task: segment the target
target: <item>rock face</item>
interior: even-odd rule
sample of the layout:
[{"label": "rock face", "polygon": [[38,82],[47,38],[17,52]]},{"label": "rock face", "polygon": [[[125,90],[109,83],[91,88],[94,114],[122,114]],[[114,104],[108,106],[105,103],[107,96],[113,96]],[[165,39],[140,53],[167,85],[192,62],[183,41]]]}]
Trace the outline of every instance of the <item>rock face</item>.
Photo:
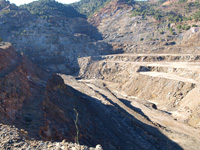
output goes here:
[{"label": "rock face", "polygon": [[[130,13],[133,9],[132,7],[127,5],[124,1],[116,0],[114,0],[107,5],[98,12],[94,14],[90,19],[89,17],[89,22],[93,25],[97,27],[102,34],[105,40],[110,42],[117,43],[117,42],[122,43],[122,41],[125,43],[136,41],[139,41],[139,37],[137,38],[136,39],[132,33],[134,33],[139,29],[133,28],[137,26],[137,25],[136,23],[135,25],[133,24],[141,19],[137,17],[132,18]],[[138,24],[139,27],[142,28],[141,25]]]},{"label": "rock face", "polygon": [[[153,30],[163,28],[169,25],[160,26],[150,15],[146,21],[141,17],[131,17],[131,12],[134,8],[127,4],[125,0],[114,0],[99,11],[90,20],[90,24],[82,17],[68,17],[57,12],[55,16],[50,10],[51,17],[45,20],[33,15],[25,9],[19,8],[3,0],[0,4],[0,26],[3,39],[13,42],[16,47],[17,53],[9,43],[1,43],[0,50],[0,122],[7,125],[0,125],[0,138],[4,140],[4,144],[0,144],[2,149],[22,148],[45,149],[53,149],[57,148],[68,149],[70,144],[60,143],[63,139],[67,142],[74,142],[102,149],[98,143],[102,145],[103,149],[114,150],[156,149],[160,150],[171,149],[199,149],[200,141],[199,93],[200,68],[199,64],[200,54],[181,54],[189,51],[199,52],[199,28],[191,28],[191,30],[173,37],[169,37],[162,43],[163,35]],[[126,54],[104,55],[112,52],[112,46],[117,50],[123,50],[127,52],[141,53],[145,54]],[[70,74],[76,73],[80,69],[78,77],[67,76],[63,74],[51,74],[55,72]],[[23,135],[22,140],[16,128],[20,128]],[[33,138],[35,140],[24,143],[23,138],[28,140]],[[151,53],[165,52],[169,54],[146,54]],[[153,36],[162,40],[149,40]],[[35,65],[40,66],[48,71],[43,71]],[[71,149],[81,145],[72,144]],[[37,141],[56,141],[57,143]],[[27,57],[31,59],[36,65],[29,61]],[[9,139],[12,131],[14,136]],[[175,52],[180,54],[173,54],[169,52]],[[16,127],[10,128],[10,124]],[[193,47],[188,50],[187,46]],[[175,43],[177,47],[172,47]],[[46,2],[55,2],[54,0]]]},{"label": "rock face", "polygon": [[[106,95],[107,98],[110,98],[113,103],[117,103],[122,108],[129,112],[128,107],[132,106],[137,108],[140,114],[147,115],[150,120],[170,130],[170,133],[162,132],[169,137],[173,136],[169,134],[176,134],[177,138],[169,138],[178,143],[184,149],[195,149],[199,146],[196,137],[193,135],[194,131],[199,133],[199,125],[200,121],[199,116],[199,80],[200,79],[199,64],[200,59],[199,54],[119,54],[115,55],[108,55],[96,57],[85,57],[79,59],[80,70],[79,74],[81,81],[91,88],[100,93]],[[108,89],[107,93],[103,92],[103,89]],[[186,139],[181,134],[188,135]],[[151,111],[147,110],[146,106],[151,109]],[[109,96],[114,94],[115,98]],[[81,91],[86,92],[86,91],[80,89]],[[152,108],[156,109],[155,112]],[[74,83],[72,86],[76,86]],[[182,142],[178,139],[182,139]],[[131,108],[135,110],[137,109]]]},{"label": "rock face", "polygon": [[78,122],[79,134],[79,142],[84,144],[93,146],[100,144],[106,149],[162,149],[166,149],[169,145],[165,143],[170,143],[170,147],[177,149],[181,149],[180,147],[171,141],[157,130],[152,122],[142,117],[145,120],[138,120],[133,117],[127,117],[127,111],[119,111],[118,108],[113,105],[106,105],[97,99],[94,98],[80,92],[70,87],[65,85],[63,79],[59,76],[54,74],[52,76],[40,70],[23,56],[16,53],[11,45],[8,44],[1,46],[0,53],[5,63],[1,63],[1,74],[0,83],[1,87],[0,104],[1,111],[0,112],[0,121],[4,123],[11,124],[28,132],[28,137],[38,139],[60,141],[64,139],[68,142],[73,142],[76,137],[77,133],[74,123],[77,115],[73,109],[76,109],[79,114]]},{"label": "rock face", "polygon": [[[91,38],[83,32],[87,31],[90,27],[92,31],[92,29],[85,20],[81,18],[73,19],[69,18],[65,18],[64,20],[55,23],[49,23],[44,20],[35,20],[32,24],[33,28],[29,29],[29,27],[23,29],[28,33],[23,33],[26,35],[18,35],[14,34],[15,36],[8,40],[18,44],[15,46],[34,62],[46,69],[49,69],[50,71],[66,73],[66,74],[75,73],[78,69],[77,58],[84,56],[95,55],[103,54],[111,52],[112,47],[104,42],[98,42]],[[28,44],[21,44],[26,43]]]},{"label": "rock face", "polygon": [[[73,18],[61,15],[60,16],[55,13],[55,16],[51,16],[51,19],[46,20],[35,16],[29,13],[26,9],[18,8],[17,6],[7,3],[4,4],[6,5],[2,5],[1,11],[0,22],[1,34],[4,41],[8,41],[13,43],[17,50],[17,51],[22,52],[30,59],[35,63],[44,68],[54,72],[60,72],[70,74],[77,72],[78,70],[77,58],[84,56],[96,55],[103,54],[107,54],[112,52],[112,47],[105,42],[100,41],[102,38],[95,27],[91,26],[84,18],[78,17]],[[55,2],[50,2],[53,6]]]},{"label": "rock face", "polygon": [[[169,25],[165,22],[158,22],[151,16],[147,16],[146,21],[140,16],[133,16],[132,12],[137,6],[131,6],[127,4],[127,1],[121,0],[113,0],[103,8],[92,16],[88,21],[80,15],[73,17],[67,16],[53,10],[48,10],[49,17],[48,19],[44,19],[32,14],[28,10],[21,7],[20,8],[6,1],[2,1],[0,7],[1,11],[0,16],[0,33],[4,41],[12,42],[18,52],[23,52],[31,61],[47,70],[68,74],[73,74],[78,72],[78,67],[77,58],[89,56],[97,56],[99,55],[113,53],[114,48],[116,54],[121,51],[139,53],[146,53],[157,52],[158,46],[162,46],[161,52],[164,49],[168,49],[170,46],[180,42],[182,35],[176,31],[177,35],[171,36],[171,33],[167,29]],[[55,1],[49,1],[50,5],[54,6]],[[177,49],[173,48],[173,51],[180,52],[178,47]],[[164,30],[164,34],[160,34],[160,30]],[[158,9],[165,9],[164,6]],[[197,47],[193,48],[198,51]],[[64,5],[60,4],[66,9]],[[184,38],[183,41],[188,39]],[[196,40],[194,43],[198,43]]]},{"label": "rock face", "polygon": [[[130,52],[141,53],[146,52],[149,50],[147,49],[141,48],[145,46],[139,47],[142,45],[152,45],[153,42],[155,44],[159,42],[155,40],[154,42],[149,40],[150,38],[154,39],[155,36],[157,38],[161,36],[157,33],[153,31],[157,31],[157,24],[155,20],[149,16],[147,20],[143,20],[141,16],[135,16],[137,17],[132,16],[132,12],[135,8],[129,5],[127,5],[127,2],[122,0],[114,0],[111,2],[103,8],[98,12],[93,15],[89,20],[90,23],[98,28],[100,33],[103,35],[104,40],[108,42],[113,45],[114,48],[118,49],[122,49],[126,52]],[[143,41],[139,40],[142,38],[146,40]]]},{"label": "rock face", "polygon": [[[0,47],[1,67],[0,65],[1,70],[0,71],[1,75],[0,82],[1,91],[0,98],[0,121],[4,123],[13,124],[17,127],[26,130],[30,138],[40,139],[47,140],[53,140],[60,141],[66,138],[68,142],[69,141],[73,141],[76,135],[76,131],[74,121],[76,115],[72,108],[76,108],[80,112],[76,105],[79,105],[79,97],[78,93],[70,88],[71,87],[66,87],[61,77],[57,75],[50,76],[44,72],[39,69],[33,64],[23,56],[17,54],[13,47],[9,44],[6,44]],[[85,121],[86,118],[81,118]]]},{"label": "rock face", "polygon": [[[199,55],[169,55],[171,54],[165,55],[166,54],[160,55],[150,55],[152,54],[147,55],[131,54],[127,55],[120,54],[122,55],[110,55],[98,57],[94,57],[82,58],[79,59],[80,69],[79,75],[87,79],[91,79],[95,78],[116,83],[115,88],[119,91],[123,91],[127,95],[136,97],[142,99],[151,100],[158,104],[162,106],[168,107],[170,109],[177,105],[188,93],[196,87],[199,81],[199,74],[198,69],[194,66],[199,63]],[[171,63],[176,61],[176,64]]]},{"label": "rock face", "polygon": [[5,44],[7,45],[2,46],[0,50],[1,64],[1,76],[0,80],[1,90],[1,97],[0,95],[1,103],[1,107],[0,105],[2,115],[7,117],[12,120],[15,118],[16,113],[23,105],[24,101],[32,96],[32,94],[31,90],[33,84],[42,84],[42,83],[41,79],[44,73],[36,69],[36,67],[30,63],[27,59],[22,56],[18,55],[14,49],[10,44]]},{"label": "rock face", "polygon": [[[114,49],[120,49],[128,53],[160,53],[154,50],[158,48],[162,48],[162,52],[164,52],[164,49],[168,49],[172,45],[178,45],[182,52],[187,53],[184,47],[187,46],[183,43],[188,40],[188,31],[183,31],[181,32],[175,27],[180,24],[178,22],[169,24],[171,23],[166,19],[159,21],[155,20],[154,15],[148,15],[144,18],[139,15],[135,15],[133,11],[141,7],[142,10],[147,8],[142,7],[138,2],[134,5],[128,5],[128,2],[123,0],[113,0],[108,4],[97,12],[90,18],[88,20],[91,24],[98,28],[99,31],[102,35],[104,40],[112,45]],[[183,8],[177,4],[176,8],[170,5],[165,7],[166,6],[159,5],[158,1],[148,1],[146,5],[149,5],[153,9],[157,9],[163,13],[169,12],[169,10],[177,11],[177,13],[184,13],[178,11]],[[185,24],[192,26],[194,24],[199,24],[199,22],[191,21],[181,22],[182,27]],[[195,35],[194,38],[191,38],[191,43],[198,45],[199,41],[195,39]],[[173,28],[174,35],[169,31],[169,27]],[[174,50],[177,54],[178,49],[174,48]],[[199,52],[198,48],[194,48],[195,50]],[[154,2],[157,7],[158,8],[154,7]],[[194,31],[199,29],[193,28]],[[171,3],[170,1],[165,3]],[[186,3],[183,4],[186,5]]]},{"label": "rock face", "polygon": [[183,34],[180,35],[178,41],[177,39],[177,43],[180,45],[183,45],[189,47],[191,47],[196,46],[194,47],[200,46],[199,42],[200,38],[200,28],[198,27],[194,27],[192,28]]}]

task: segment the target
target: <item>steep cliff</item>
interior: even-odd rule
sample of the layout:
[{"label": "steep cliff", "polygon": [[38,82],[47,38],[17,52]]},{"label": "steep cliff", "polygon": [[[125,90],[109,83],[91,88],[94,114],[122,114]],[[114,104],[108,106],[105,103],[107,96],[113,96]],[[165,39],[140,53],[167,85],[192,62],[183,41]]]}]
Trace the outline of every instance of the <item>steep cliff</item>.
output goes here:
[{"label": "steep cliff", "polygon": [[[9,119],[14,120],[17,112],[20,110],[26,100],[31,98],[33,95],[33,89],[35,85],[39,86],[39,87],[43,85],[44,80],[42,79],[45,77],[45,73],[41,71],[38,69],[23,56],[17,54],[13,47],[9,44],[5,44],[7,45],[1,46],[0,52],[1,62],[1,72],[0,70],[1,75],[0,77],[1,83],[0,81],[1,89],[1,119]],[[6,118],[4,117],[7,116]]]}]

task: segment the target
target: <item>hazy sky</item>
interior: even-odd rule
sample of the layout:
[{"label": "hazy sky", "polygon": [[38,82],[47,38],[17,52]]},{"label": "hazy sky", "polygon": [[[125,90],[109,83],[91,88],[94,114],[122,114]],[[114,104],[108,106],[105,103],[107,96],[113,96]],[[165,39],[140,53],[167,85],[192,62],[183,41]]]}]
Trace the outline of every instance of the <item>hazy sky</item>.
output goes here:
[{"label": "hazy sky", "polygon": [[[21,5],[27,3],[25,4],[32,2],[33,1],[37,1],[35,0],[8,0],[12,3],[15,3],[17,5]],[[67,4],[79,1],[80,0],[55,0],[61,3],[63,3]]]}]

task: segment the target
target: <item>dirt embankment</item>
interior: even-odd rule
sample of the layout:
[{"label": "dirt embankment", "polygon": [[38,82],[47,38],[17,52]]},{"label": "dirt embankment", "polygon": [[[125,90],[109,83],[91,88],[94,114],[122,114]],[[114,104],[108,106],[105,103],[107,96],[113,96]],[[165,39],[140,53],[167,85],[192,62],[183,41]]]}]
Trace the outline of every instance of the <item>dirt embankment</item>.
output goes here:
[{"label": "dirt embankment", "polygon": [[[186,134],[192,138],[185,143],[177,138],[173,139],[186,149],[196,149],[198,145],[192,132],[196,130],[195,132],[199,132],[199,127],[200,120],[198,116],[198,109],[200,105],[197,94],[199,90],[200,75],[199,54],[126,54],[121,54],[117,55],[111,55],[95,57],[87,57],[79,59],[80,69],[79,75],[82,79],[81,81],[101,93],[104,92],[95,86],[101,87],[100,83],[104,85],[110,92],[116,96],[116,98],[128,106],[135,106],[141,110],[145,115],[153,121],[170,130],[175,134],[177,132]],[[145,107],[155,108],[159,111],[149,110]],[[163,132],[171,137],[173,135]],[[193,148],[189,146],[193,142]],[[111,98],[115,104],[114,98]],[[180,129],[181,126],[185,129]],[[163,116],[166,119],[162,119]],[[159,116],[161,117],[154,117]]]}]

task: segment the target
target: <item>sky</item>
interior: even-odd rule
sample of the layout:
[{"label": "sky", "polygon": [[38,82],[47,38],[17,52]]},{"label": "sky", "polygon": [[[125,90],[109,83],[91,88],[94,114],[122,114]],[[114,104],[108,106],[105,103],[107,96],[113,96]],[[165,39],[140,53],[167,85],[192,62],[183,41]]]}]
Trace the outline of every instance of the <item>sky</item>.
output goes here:
[{"label": "sky", "polygon": [[[35,0],[8,0],[12,3],[14,3],[19,6],[20,5],[29,3],[33,1],[37,1]],[[75,2],[80,1],[78,0],[55,0],[61,3],[69,4]]]}]

